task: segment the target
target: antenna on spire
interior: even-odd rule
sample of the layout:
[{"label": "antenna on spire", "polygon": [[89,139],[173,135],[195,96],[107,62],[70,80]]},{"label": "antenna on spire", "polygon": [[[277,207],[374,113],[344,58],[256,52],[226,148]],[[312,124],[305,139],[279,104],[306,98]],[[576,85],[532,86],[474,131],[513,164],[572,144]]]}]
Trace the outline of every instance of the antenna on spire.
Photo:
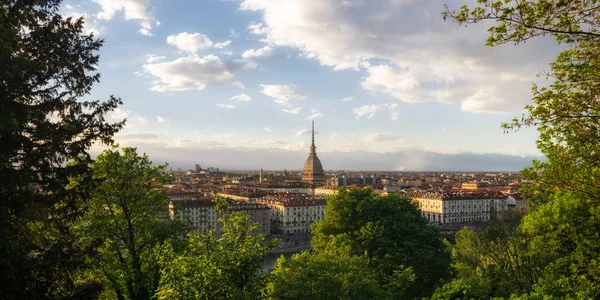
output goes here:
[{"label": "antenna on spire", "polygon": [[314,145],[314,120],[312,120],[312,142]]},{"label": "antenna on spire", "polygon": [[312,155],[316,154],[316,149],[314,137],[314,120],[312,120],[312,138],[311,145],[310,150],[311,148],[311,153]]}]

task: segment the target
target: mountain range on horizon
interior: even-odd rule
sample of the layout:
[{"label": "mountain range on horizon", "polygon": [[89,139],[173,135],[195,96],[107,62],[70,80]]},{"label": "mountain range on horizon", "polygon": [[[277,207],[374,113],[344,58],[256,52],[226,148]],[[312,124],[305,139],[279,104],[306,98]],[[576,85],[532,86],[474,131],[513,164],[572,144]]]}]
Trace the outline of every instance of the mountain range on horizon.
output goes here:
[{"label": "mountain range on horizon", "polygon": [[[532,160],[544,158],[540,156],[521,156],[489,153],[485,154],[467,153],[447,154],[421,150],[408,149],[399,151],[383,153],[369,152],[327,152],[317,153],[323,164],[324,170],[387,171],[443,171],[447,172],[456,171],[491,171],[495,172],[506,171],[519,171],[532,164]],[[171,168],[191,169],[195,165],[218,167],[222,170],[258,170],[262,168],[266,170],[277,170],[300,171],[307,156],[308,152],[268,148],[218,147],[210,148],[174,148],[150,147],[146,146],[138,148],[140,152],[145,152],[154,163],[168,162]]]}]

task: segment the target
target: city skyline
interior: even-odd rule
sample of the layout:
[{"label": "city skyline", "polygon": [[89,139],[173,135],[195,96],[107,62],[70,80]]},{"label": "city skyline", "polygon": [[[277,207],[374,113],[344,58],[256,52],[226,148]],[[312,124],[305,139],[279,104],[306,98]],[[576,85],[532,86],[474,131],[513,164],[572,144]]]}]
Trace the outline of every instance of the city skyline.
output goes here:
[{"label": "city skyline", "polygon": [[[534,141],[538,133],[532,128],[505,135],[499,124],[520,116],[523,106],[531,102],[531,83],[546,84],[545,78],[537,78],[560,49],[553,40],[537,39],[520,47],[504,46],[493,49],[484,46],[486,26],[462,27],[442,19],[443,6],[438,1],[325,1],[313,2],[256,0],[234,1],[209,0],[192,3],[186,1],[96,0],[86,3],[66,0],[61,9],[62,14],[87,17],[86,30],[105,40],[99,64],[102,81],[93,89],[89,99],[105,99],[111,94],[121,97],[125,104],[110,115],[111,120],[128,119],[128,124],[115,138],[121,146],[133,146],[152,155],[154,161],[181,164],[175,159],[198,156],[211,152],[216,161],[236,157],[242,162],[256,159],[255,152],[274,152],[292,162],[297,155],[304,155],[309,146],[310,120],[317,120],[320,153],[322,157],[366,153],[365,156],[388,157],[390,153],[397,153],[392,163],[397,170],[406,169],[400,160],[406,157],[398,153],[408,153],[422,160],[430,153],[448,160],[457,156],[485,157],[483,169],[503,167],[493,160],[499,155],[509,155],[510,166],[523,167],[522,159],[540,156]],[[366,162],[356,169],[370,169]]]}]

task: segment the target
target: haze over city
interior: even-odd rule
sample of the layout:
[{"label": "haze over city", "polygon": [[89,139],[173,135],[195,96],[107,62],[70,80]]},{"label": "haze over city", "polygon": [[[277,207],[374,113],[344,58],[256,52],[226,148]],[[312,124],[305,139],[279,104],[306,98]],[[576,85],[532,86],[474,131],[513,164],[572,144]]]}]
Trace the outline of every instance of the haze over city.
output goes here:
[{"label": "haze over city", "polygon": [[174,166],[184,166],[203,161],[229,169],[301,169],[295,163],[308,151],[310,120],[316,120],[318,148],[327,169],[446,170],[519,170],[540,156],[535,147],[535,127],[505,134],[499,125],[521,115],[522,109],[530,100],[532,83],[545,84],[545,78],[536,77],[561,49],[552,39],[536,39],[518,47],[507,45],[491,49],[485,46],[486,26],[461,27],[452,21],[445,22],[441,16],[442,1],[273,1],[265,0],[227,1],[124,1],[98,0],[85,3],[65,0],[60,13],[76,17],[85,16],[86,30],[105,40],[99,64],[102,81],[93,88],[89,99],[104,99],[111,93],[128,100],[109,116],[114,120],[127,119],[127,126],[115,136],[120,146],[136,146],[158,162],[167,161]]}]

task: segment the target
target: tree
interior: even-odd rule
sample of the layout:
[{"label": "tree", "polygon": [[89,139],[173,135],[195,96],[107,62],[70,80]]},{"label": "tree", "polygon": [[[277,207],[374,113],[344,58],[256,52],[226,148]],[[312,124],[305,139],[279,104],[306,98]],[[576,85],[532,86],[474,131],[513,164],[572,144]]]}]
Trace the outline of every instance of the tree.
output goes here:
[{"label": "tree", "polygon": [[[162,186],[168,179],[160,173],[166,165],[155,167],[146,155],[139,156],[134,148],[113,149],[103,151],[92,165],[93,179],[97,183],[85,205],[85,212],[73,229],[81,245],[91,247],[94,252],[88,258],[91,268],[86,271],[84,279],[92,279],[100,281],[104,286],[103,295],[110,298],[127,299],[149,299],[155,292],[158,286],[160,271],[157,258],[157,250],[164,240],[183,237],[181,223],[167,221],[168,209],[168,198]],[[69,188],[86,183],[73,178]]]},{"label": "tree", "polygon": [[[478,6],[471,8],[464,6],[458,12],[445,11],[444,18],[450,17],[462,24],[491,20],[497,23],[489,29],[490,35],[486,44],[493,46],[509,43],[518,44],[539,36],[552,35],[558,42],[569,46],[550,64],[551,71],[543,75],[554,81],[547,87],[533,87],[533,104],[526,106],[527,113],[502,126],[507,130],[517,129],[523,126],[537,126],[540,135],[536,145],[546,157],[546,161],[534,161],[533,165],[522,172],[530,182],[525,186],[524,193],[534,210],[524,219],[513,235],[525,238],[525,256],[539,259],[535,266],[538,271],[527,283],[524,289],[512,291],[514,298],[538,299],[543,298],[598,298],[599,290],[598,262],[599,258],[598,237],[600,202],[600,106],[598,100],[600,89],[600,10],[597,1],[500,1],[478,0]],[[528,269],[520,266],[520,272]]]},{"label": "tree", "polygon": [[221,233],[214,232],[189,234],[186,245],[181,249],[172,243],[164,243],[159,256],[161,268],[160,285],[155,296],[159,299],[256,299],[260,297],[262,289],[266,283],[266,275],[262,269],[261,264],[268,252],[274,248],[275,241],[267,243],[262,235],[252,233],[260,228],[260,224],[253,221],[246,212],[229,210],[225,199],[217,198],[217,212],[222,215],[218,220],[223,224]]},{"label": "tree", "polygon": [[414,283],[406,292],[405,298],[420,297],[432,292],[441,279],[446,276],[450,260],[449,252],[443,242],[440,230],[432,226],[421,216],[421,212],[411,203],[410,199],[394,194],[383,196],[377,195],[370,189],[342,189],[328,199],[325,219],[312,225],[313,239],[311,243],[316,254],[326,251],[332,242],[342,245],[348,245],[350,254],[359,256],[366,255],[369,267],[376,271],[380,284],[385,285],[394,273],[401,272],[409,268],[413,270],[415,276]]},{"label": "tree", "polygon": [[[453,279],[442,287],[437,289],[431,298],[436,299],[486,299],[498,297],[508,298],[512,295],[519,295],[529,293],[540,276],[539,268],[545,266],[544,256],[534,255],[530,250],[529,237],[519,231],[507,232],[511,235],[505,234],[501,225],[496,225],[479,234],[466,228],[459,231],[456,235],[456,243],[452,247],[452,261]],[[501,235],[497,234],[502,231]]]},{"label": "tree", "polygon": [[[82,35],[83,19],[63,19],[57,12],[61,0],[9,0],[0,2],[0,103],[0,233],[3,238],[0,248],[1,287],[0,298],[6,299],[17,298],[71,297],[84,296],[91,290],[75,288],[73,275],[74,271],[81,268],[86,249],[79,249],[68,229],[80,214],[79,204],[81,193],[87,193],[90,189],[64,190],[70,176],[88,173],[89,155],[87,151],[94,142],[112,143],[112,136],[123,126],[123,122],[109,124],[103,116],[118,106],[122,101],[112,97],[106,102],[80,100],[100,78],[95,72],[99,57],[95,53],[103,43],[91,35]],[[74,159],[74,164],[64,165],[69,159]]]},{"label": "tree", "polygon": [[369,266],[369,260],[367,256],[352,255],[348,246],[339,245],[331,241],[326,251],[313,254],[306,252],[293,255],[288,261],[282,256],[277,261],[266,289],[268,298],[277,299],[392,299],[402,297],[415,279],[411,268],[396,272],[387,279],[385,284],[381,284],[378,273]]},{"label": "tree", "polygon": [[535,299],[553,297],[559,299],[596,299],[600,297],[600,207],[599,199],[591,197],[587,194],[568,191],[554,193],[548,203],[524,218],[521,230],[530,237],[529,242],[530,256],[547,258],[538,280],[533,286],[532,291],[529,295],[523,295],[522,298]]}]

